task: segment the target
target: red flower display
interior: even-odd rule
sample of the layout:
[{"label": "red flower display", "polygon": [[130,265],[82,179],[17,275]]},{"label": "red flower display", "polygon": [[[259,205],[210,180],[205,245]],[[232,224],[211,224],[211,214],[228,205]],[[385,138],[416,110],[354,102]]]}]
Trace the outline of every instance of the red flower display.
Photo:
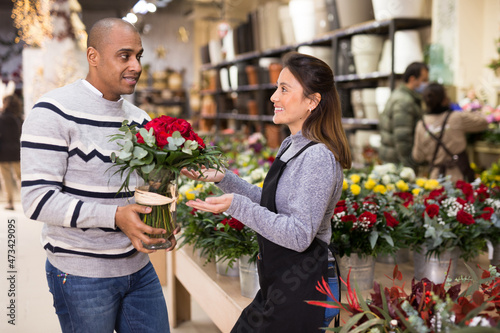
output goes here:
[{"label": "red flower display", "polygon": [[221,221],[222,224],[227,225],[227,224],[232,228],[238,231],[240,231],[244,228],[244,224],[242,223],[238,220],[232,217],[230,218],[226,218]]},{"label": "red flower display", "polygon": [[458,211],[457,216],[457,220],[462,224],[466,225],[470,225],[475,224],[475,220],[472,215],[466,212],[462,209]]},{"label": "red flower display", "polygon": [[393,228],[399,225],[399,221],[395,218],[389,213],[385,211],[383,212],[385,219],[386,217],[386,222],[388,226]]},{"label": "red flower display", "polygon": [[370,223],[366,226],[370,228],[374,226],[376,222],[377,217],[375,214],[368,212],[364,212],[359,216],[358,221],[363,222],[369,221],[368,222]]},{"label": "red flower display", "polygon": [[494,209],[491,207],[486,207],[482,209],[484,213],[480,215],[480,218],[482,218],[489,221],[491,220],[491,217],[494,212]]},{"label": "red flower display", "polygon": [[425,212],[431,219],[439,214],[439,206],[435,204],[431,204],[426,207]]}]

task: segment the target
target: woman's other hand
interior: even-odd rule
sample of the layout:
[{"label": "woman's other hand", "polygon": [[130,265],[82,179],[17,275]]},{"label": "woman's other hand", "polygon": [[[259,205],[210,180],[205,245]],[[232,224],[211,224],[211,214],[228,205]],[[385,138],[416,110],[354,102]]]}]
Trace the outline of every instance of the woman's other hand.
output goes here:
[{"label": "woman's other hand", "polygon": [[208,212],[217,213],[221,213],[226,211],[230,207],[233,198],[233,194],[226,194],[216,197],[209,197],[204,201],[200,199],[192,200],[187,202],[186,205],[193,208],[204,211]]},{"label": "woman's other hand", "polygon": [[201,171],[202,172],[200,172],[193,170],[189,170],[185,168],[181,170],[181,174],[193,180],[208,182],[220,182],[224,177],[224,170],[208,169],[202,166]]}]

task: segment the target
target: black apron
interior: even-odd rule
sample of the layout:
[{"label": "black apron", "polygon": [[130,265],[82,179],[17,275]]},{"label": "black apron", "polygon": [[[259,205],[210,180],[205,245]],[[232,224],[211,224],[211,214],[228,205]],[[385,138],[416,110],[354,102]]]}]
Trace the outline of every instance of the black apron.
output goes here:
[{"label": "black apron", "polygon": [[[317,300],[326,301],[326,295],[322,294],[316,290],[316,284],[324,277],[327,282],[328,251],[327,244],[315,238],[309,247],[303,252],[299,252],[285,248],[274,243],[257,234],[259,249],[259,254],[257,262],[260,285],[260,289],[251,304],[245,308],[231,331],[233,333],[250,333],[265,332],[269,333],[292,332],[302,333],[319,332],[319,328],[323,326],[325,315],[325,308],[307,304],[305,300]],[[280,157],[288,147],[275,159],[264,181],[260,205],[276,213],[275,199],[278,182],[288,162],[298,156],[306,149],[317,143],[311,142],[286,162],[281,161]]]}]

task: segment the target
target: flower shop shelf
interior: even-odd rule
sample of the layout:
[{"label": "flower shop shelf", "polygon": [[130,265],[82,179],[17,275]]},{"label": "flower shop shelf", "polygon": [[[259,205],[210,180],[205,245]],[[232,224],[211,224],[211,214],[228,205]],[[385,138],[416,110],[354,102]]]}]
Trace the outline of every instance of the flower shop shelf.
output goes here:
[{"label": "flower shop shelf", "polygon": [[243,310],[253,300],[242,296],[238,277],[232,277],[217,275],[214,262],[204,265],[205,259],[197,257],[191,246],[186,246],[167,253],[167,299],[171,326],[175,327],[182,321],[190,320],[190,298],[193,297],[207,315],[222,332],[229,332]]}]

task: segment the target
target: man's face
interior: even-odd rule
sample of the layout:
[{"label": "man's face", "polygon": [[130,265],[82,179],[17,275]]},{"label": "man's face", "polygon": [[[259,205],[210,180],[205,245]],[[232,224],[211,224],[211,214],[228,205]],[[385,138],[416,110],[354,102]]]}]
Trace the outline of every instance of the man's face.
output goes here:
[{"label": "man's face", "polygon": [[425,88],[428,83],[429,79],[429,73],[427,69],[423,68],[422,67],[420,74],[420,76],[413,81],[413,90],[415,90],[421,93]]},{"label": "man's face", "polygon": [[107,40],[103,40],[99,47],[98,53],[97,72],[97,82],[93,82],[94,86],[102,92],[104,98],[112,101],[116,101],[120,99],[121,95],[133,93],[139,78],[142,71],[142,67],[140,61],[143,51],[141,39],[139,34],[131,29],[116,26],[109,32]]}]

